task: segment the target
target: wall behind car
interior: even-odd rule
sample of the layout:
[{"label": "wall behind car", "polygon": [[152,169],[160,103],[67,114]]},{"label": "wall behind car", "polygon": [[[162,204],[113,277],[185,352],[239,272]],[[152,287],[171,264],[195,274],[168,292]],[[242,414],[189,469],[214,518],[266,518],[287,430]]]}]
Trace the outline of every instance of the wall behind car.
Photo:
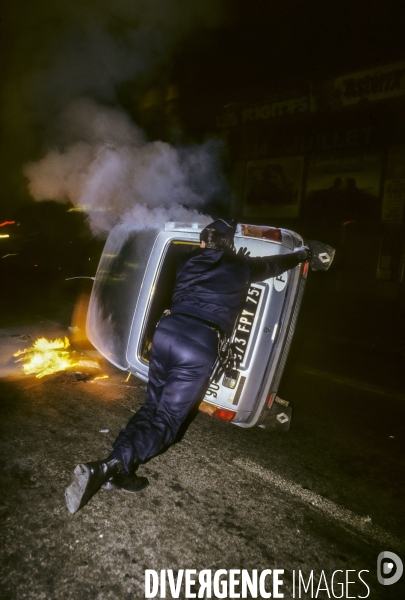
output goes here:
[{"label": "wall behind car", "polygon": [[381,344],[402,350],[405,337],[404,288],[405,232],[405,60],[339,76],[327,81],[314,81],[284,90],[274,90],[265,97],[246,103],[227,105],[217,117],[217,126],[229,149],[235,195],[234,214],[243,222],[281,226],[294,229],[305,236],[322,240],[337,247],[336,261],[327,277],[327,293],[325,298],[325,279],[314,276],[312,287],[314,297],[330,304],[340,324],[340,336],[364,337],[371,344]]}]

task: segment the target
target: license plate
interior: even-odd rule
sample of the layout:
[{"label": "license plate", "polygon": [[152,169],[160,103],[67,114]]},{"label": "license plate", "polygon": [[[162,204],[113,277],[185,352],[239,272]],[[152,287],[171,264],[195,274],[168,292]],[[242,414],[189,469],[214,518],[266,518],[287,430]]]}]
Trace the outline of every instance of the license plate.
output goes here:
[{"label": "license plate", "polygon": [[262,292],[261,288],[251,286],[248,291],[246,299],[245,305],[238,319],[233,340],[235,349],[240,362],[242,363],[245,356],[249,340],[253,327]]}]

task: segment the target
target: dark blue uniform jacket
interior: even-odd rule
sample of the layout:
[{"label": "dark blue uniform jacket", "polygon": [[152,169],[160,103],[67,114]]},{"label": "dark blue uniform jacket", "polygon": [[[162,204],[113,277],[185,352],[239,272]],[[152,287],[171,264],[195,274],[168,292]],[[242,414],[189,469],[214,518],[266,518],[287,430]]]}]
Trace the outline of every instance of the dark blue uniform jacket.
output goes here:
[{"label": "dark blue uniform jacket", "polygon": [[212,323],[218,326],[229,336],[232,332],[235,321],[244,304],[249,286],[252,283],[275,277],[298,265],[300,261],[295,253],[263,257],[252,257],[235,254],[234,252],[200,248],[181,258],[179,262],[173,296],[172,313],[180,313],[194,316]]}]

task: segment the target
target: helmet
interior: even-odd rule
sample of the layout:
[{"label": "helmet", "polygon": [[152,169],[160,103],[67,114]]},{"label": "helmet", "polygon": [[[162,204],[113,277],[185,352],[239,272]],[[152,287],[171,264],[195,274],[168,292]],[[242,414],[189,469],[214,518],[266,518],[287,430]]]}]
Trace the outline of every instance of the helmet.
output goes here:
[{"label": "helmet", "polygon": [[221,250],[228,248],[232,248],[237,223],[235,219],[217,219],[205,227],[200,234],[200,241],[204,241],[206,245],[206,248]]}]

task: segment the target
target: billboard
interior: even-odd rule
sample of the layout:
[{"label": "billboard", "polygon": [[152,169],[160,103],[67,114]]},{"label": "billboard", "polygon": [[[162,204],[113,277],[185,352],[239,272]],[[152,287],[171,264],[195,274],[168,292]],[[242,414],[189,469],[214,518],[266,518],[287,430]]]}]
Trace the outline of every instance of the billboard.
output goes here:
[{"label": "billboard", "polygon": [[390,64],[341,76],[335,79],[316,83],[311,86],[310,105],[311,112],[333,108],[337,109],[358,104],[360,102],[380,101],[405,95],[405,61]]},{"label": "billboard", "polygon": [[380,152],[346,151],[312,156],[309,161],[305,199],[303,209],[304,215],[312,218],[341,220],[373,218],[376,214],[380,190],[382,163],[382,156]]}]

